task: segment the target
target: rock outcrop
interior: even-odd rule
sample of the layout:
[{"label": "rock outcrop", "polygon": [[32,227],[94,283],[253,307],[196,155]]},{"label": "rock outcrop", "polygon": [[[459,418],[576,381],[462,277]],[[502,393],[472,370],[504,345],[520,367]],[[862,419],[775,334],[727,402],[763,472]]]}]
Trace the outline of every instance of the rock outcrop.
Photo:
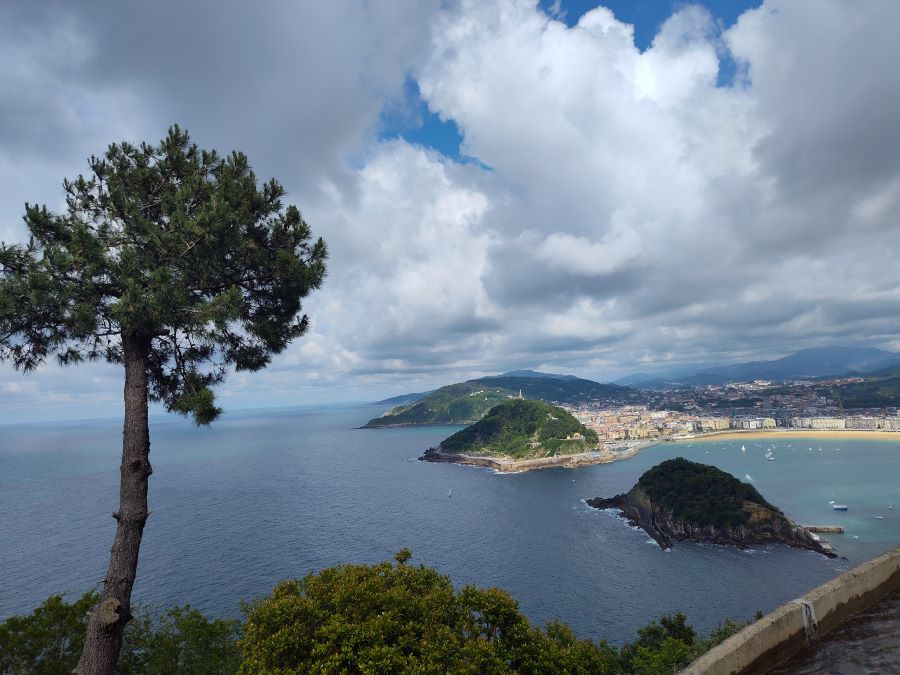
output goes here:
[{"label": "rock outcrop", "polygon": [[[739,518],[730,518],[728,523],[713,523],[711,519],[697,518],[687,519],[676,516],[673,508],[655,501],[642,487],[640,482],[626,493],[609,498],[596,498],[587,500],[587,504],[597,509],[618,509],[631,524],[642,528],[664,549],[671,548],[673,541],[690,540],[745,548],[749,546],[779,542],[793,547],[815,551],[830,557],[838,557],[831,546],[769,505],[746,499],[738,500]],[[708,469],[715,469],[704,465],[694,465]],[[650,470],[657,471],[667,463]],[[669,460],[685,462],[687,460]]]}]

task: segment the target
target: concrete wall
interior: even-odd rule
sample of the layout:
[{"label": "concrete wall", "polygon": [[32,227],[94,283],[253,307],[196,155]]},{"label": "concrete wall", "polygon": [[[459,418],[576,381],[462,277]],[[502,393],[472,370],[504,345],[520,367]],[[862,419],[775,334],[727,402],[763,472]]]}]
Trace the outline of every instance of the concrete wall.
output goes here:
[{"label": "concrete wall", "polygon": [[[792,602],[780,607],[708,652],[681,672],[690,675],[740,675],[764,673],[795,653],[804,645],[807,639],[807,618],[810,612],[801,604]],[[815,618],[812,628],[820,635],[829,632],[842,622],[900,586],[900,546],[839,576],[799,598],[808,604]]]}]

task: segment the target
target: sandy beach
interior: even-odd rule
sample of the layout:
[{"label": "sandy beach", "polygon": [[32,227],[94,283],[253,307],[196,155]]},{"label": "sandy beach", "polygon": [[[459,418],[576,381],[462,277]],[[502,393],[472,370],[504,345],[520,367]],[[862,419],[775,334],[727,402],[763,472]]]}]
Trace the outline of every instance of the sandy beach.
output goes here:
[{"label": "sandy beach", "polygon": [[670,439],[674,442],[702,440],[713,438],[719,438],[731,436],[749,440],[758,440],[780,438],[804,438],[864,439],[879,440],[895,440],[900,442],[900,431],[870,430],[837,430],[783,429],[769,430],[726,430],[695,434]]}]

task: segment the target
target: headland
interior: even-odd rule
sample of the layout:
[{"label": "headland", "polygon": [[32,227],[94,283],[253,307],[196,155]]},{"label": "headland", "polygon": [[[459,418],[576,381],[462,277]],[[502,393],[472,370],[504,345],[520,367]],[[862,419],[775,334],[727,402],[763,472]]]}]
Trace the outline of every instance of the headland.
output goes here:
[{"label": "headland", "polygon": [[587,504],[598,509],[618,509],[632,524],[642,528],[664,549],[671,548],[673,541],[687,540],[746,548],[751,545],[781,542],[793,547],[815,551],[830,557],[837,555],[829,544],[783,514],[780,509],[766,501],[756,488],[713,466],[692,462],[680,457],[663,462],[646,471],[628,492],[609,498],[588,499]]},{"label": "headland", "polygon": [[515,459],[499,456],[483,456],[441,452],[440,448],[430,448],[418,459],[430,462],[444,462],[491,468],[501,473],[515,473],[548,468],[574,468],[623,460],[637,455],[640,451],[653,445],[657,445],[659,441],[636,443],[622,450],[615,451],[603,449],[580,453],[529,459]]}]

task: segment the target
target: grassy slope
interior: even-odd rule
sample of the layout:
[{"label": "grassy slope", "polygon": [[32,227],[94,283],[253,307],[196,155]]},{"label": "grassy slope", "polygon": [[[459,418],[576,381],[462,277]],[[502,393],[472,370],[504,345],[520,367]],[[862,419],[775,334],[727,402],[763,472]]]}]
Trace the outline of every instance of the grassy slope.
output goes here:
[{"label": "grassy slope", "polygon": [[474,382],[466,382],[443,387],[433,392],[417,403],[394,408],[388,411],[384,416],[370,420],[367,426],[421,425],[433,424],[459,424],[470,423],[479,419],[489,410],[513,395],[513,391],[497,386],[484,386]]},{"label": "grassy slope", "polygon": [[689,461],[681,457],[663,462],[644,473],[638,481],[638,487],[656,503],[663,507],[671,510],[677,519],[702,525],[713,525],[717,527],[734,526],[747,523],[750,513],[743,508],[745,499],[780,513],[778,509],[767,502],[753,486],[742,482],[731,475],[715,467]]},{"label": "grassy slope", "polygon": [[[441,444],[441,450],[450,453],[463,453],[501,455],[517,459],[578,453],[597,445],[598,438],[595,432],[587,429],[565,410],[540,401],[514,399],[503,403],[491,409],[483,419],[445,439]],[[584,436],[584,440],[567,440],[566,437],[577,432]]]}]

